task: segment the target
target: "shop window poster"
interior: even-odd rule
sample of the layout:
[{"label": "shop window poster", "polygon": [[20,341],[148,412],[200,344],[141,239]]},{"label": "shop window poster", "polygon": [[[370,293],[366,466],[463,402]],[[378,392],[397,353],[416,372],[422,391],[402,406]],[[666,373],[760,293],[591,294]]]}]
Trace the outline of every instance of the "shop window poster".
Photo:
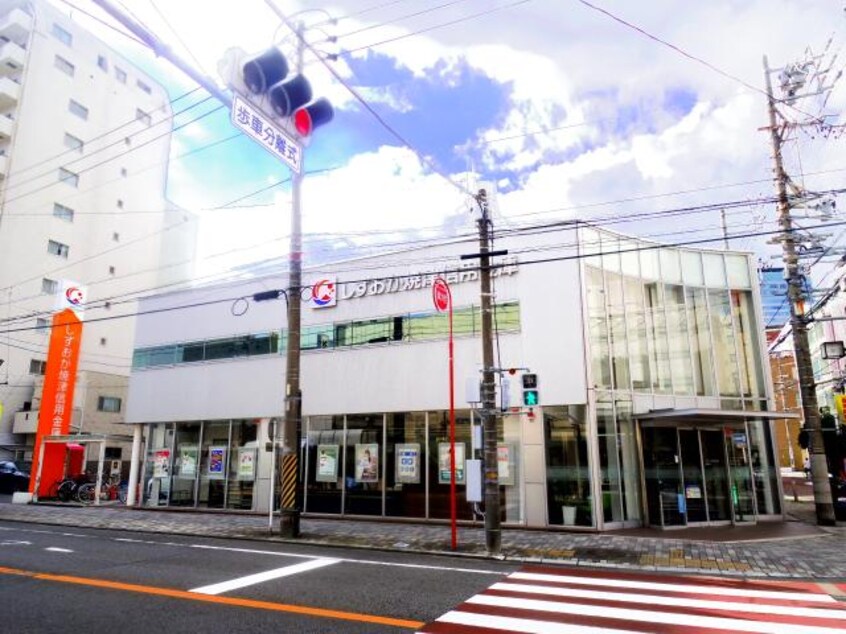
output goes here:
[{"label": "shop window poster", "polygon": [[238,479],[242,481],[253,481],[255,477],[256,450],[253,448],[240,447],[239,449],[238,460]]},{"label": "shop window poster", "polygon": [[338,477],[338,465],[339,445],[318,445],[317,454],[317,466],[315,478],[317,482],[336,482]]},{"label": "shop window poster", "polygon": [[226,447],[220,446],[211,446],[209,449],[209,456],[208,471],[209,475],[214,476],[223,477],[224,475],[225,460],[226,454]]},{"label": "shop window poster", "polygon": [[177,476],[182,477],[188,477],[192,478],[196,475],[197,469],[197,463],[199,451],[197,445],[186,445],[179,448]]},{"label": "shop window poster", "polygon": [[355,480],[359,483],[378,482],[378,455],[379,445],[376,443],[368,444],[355,444]]},{"label": "shop window poster", "polygon": [[396,463],[395,467],[396,481],[400,483],[417,484],[420,482],[420,444],[417,443],[395,444],[395,457]]},{"label": "shop window poster", "polygon": [[[451,468],[450,461],[450,442],[438,443],[438,471],[440,484],[450,484],[450,472]],[[456,484],[465,484],[465,443],[455,443],[455,475]]]},{"label": "shop window poster", "polygon": [[169,477],[170,449],[161,449],[154,452],[153,469],[153,478],[160,479]]}]

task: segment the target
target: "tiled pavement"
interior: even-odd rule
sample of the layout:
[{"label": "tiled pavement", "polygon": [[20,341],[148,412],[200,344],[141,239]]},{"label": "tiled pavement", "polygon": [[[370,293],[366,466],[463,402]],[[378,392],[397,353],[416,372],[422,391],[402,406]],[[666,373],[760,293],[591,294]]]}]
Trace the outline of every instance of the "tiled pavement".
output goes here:
[{"label": "tiled pavement", "polygon": [[[833,579],[846,580],[846,527],[842,522],[838,527],[823,530],[813,525],[813,504],[787,502],[790,521],[749,527],[725,527],[669,532],[640,529],[603,534],[512,529],[502,531],[502,555],[505,560],[665,571],[705,572],[709,574]],[[130,509],[115,506],[91,507],[0,504],[0,521],[18,521],[67,526],[240,539],[280,541],[276,520],[273,535],[269,533],[267,516],[220,513]],[[301,543],[415,552],[450,554],[450,526],[340,519],[303,518]],[[483,527],[459,526],[457,554],[474,557],[486,557]]]}]

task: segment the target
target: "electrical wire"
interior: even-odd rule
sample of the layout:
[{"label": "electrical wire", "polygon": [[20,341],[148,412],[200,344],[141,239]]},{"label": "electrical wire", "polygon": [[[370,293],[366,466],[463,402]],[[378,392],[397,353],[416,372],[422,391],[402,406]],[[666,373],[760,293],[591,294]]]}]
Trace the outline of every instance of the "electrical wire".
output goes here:
[{"label": "electrical wire", "polygon": [[362,33],[374,29],[393,24],[397,22],[416,17],[458,4],[468,0],[451,0],[451,1],[398,17],[390,20],[368,25],[358,29],[337,36],[338,40]]}]

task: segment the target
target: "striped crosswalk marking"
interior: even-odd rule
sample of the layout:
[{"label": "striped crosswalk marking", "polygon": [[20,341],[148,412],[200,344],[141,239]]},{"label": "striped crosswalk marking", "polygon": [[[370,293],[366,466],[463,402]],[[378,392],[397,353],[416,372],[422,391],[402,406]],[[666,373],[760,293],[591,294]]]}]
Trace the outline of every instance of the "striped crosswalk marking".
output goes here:
[{"label": "striped crosswalk marking", "polygon": [[711,634],[738,632],[785,634],[846,634],[846,606],[811,582],[730,579],[686,576],[665,576],[643,573],[544,567],[526,567],[491,586],[420,630],[425,633],[479,634],[503,632],[517,632],[531,634],[566,634],[635,633],[678,634],[696,632]]}]

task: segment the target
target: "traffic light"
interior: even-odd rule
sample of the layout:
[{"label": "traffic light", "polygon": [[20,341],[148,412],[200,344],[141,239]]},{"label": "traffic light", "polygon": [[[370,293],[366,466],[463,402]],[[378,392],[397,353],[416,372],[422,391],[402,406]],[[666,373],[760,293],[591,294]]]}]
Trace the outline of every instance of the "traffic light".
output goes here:
[{"label": "traffic light", "polygon": [[526,373],[522,375],[522,401],[524,406],[531,407],[539,406],[539,401],[538,378],[536,374],[532,373]]},{"label": "traffic light", "polygon": [[301,74],[289,75],[290,67],[283,53],[274,47],[243,62],[240,71],[240,80],[252,96],[251,101],[266,114],[290,121],[298,134],[302,137],[307,137],[318,127],[332,120],[335,112],[330,102],[323,97],[312,102],[313,92],[310,83],[306,77]]}]

